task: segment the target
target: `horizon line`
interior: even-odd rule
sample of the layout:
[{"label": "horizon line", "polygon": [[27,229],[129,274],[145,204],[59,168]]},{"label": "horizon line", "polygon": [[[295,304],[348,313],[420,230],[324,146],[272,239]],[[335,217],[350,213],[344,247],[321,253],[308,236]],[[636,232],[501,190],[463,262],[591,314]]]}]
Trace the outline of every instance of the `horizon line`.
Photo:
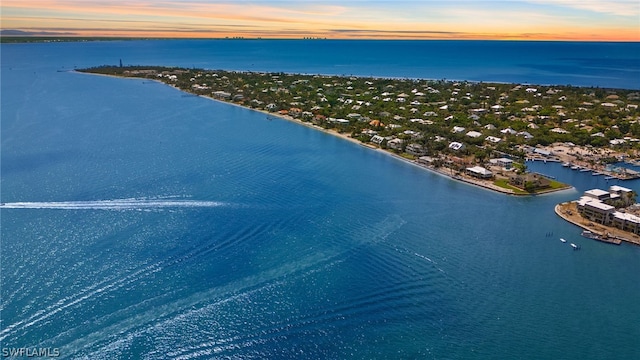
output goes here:
[{"label": "horizon line", "polygon": [[107,39],[130,40],[315,40],[319,41],[326,40],[357,41],[367,40],[368,41],[506,41],[547,42],[602,42],[631,43],[640,43],[640,40],[616,39],[558,39],[536,38],[493,38],[489,37],[485,38],[431,38],[409,37],[330,37],[307,36],[299,37],[263,37],[259,36],[255,37],[236,36],[214,37],[196,37],[162,36],[158,37],[152,36],[121,36],[103,35],[53,34],[1,34],[0,30],[0,40],[5,39],[36,39],[40,38],[55,39]]}]

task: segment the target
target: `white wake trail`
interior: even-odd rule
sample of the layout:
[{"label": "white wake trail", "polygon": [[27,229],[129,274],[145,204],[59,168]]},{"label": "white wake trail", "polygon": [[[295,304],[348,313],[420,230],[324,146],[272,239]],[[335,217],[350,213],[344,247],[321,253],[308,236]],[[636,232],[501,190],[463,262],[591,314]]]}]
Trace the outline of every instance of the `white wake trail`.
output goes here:
[{"label": "white wake trail", "polygon": [[203,208],[218,207],[226,205],[226,203],[213,201],[183,200],[151,199],[115,199],[113,200],[85,201],[42,202],[18,202],[4,203],[0,204],[0,209],[48,209],[71,210],[137,210],[152,209],[175,208]]}]

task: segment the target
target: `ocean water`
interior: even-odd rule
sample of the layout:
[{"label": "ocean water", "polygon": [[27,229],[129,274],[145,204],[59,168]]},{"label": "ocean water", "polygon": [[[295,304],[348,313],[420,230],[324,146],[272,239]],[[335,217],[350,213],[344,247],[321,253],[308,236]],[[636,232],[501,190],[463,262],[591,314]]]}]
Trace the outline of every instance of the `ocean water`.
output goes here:
[{"label": "ocean water", "polygon": [[[575,185],[573,190],[527,198],[501,195],[439,176],[381,153],[284,120],[267,120],[263,114],[197,97],[186,97],[179,91],[157,83],[73,73],[67,69],[118,62],[248,70],[505,81],[638,88],[638,44],[476,42],[190,41],[115,42],[1,45],[1,202],[1,299],[0,339],[2,348],[56,348],[63,358],[111,359],[116,358],[279,358],[584,359],[639,358],[640,246],[602,244],[578,236],[580,230],[554,215],[553,205],[576,197],[605,178],[568,170],[557,164],[530,163],[529,167]],[[474,54],[477,60],[443,61],[441,54]],[[574,252],[559,237],[583,246]],[[637,181],[621,184],[640,191]]]}]

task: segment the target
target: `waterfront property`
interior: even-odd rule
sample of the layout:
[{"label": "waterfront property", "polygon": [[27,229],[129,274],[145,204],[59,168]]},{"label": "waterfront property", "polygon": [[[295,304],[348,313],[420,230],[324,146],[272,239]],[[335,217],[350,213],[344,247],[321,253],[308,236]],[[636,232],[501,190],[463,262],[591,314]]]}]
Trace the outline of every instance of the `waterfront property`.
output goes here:
[{"label": "waterfront property", "polygon": [[551,181],[548,179],[538,174],[531,173],[521,174],[514,173],[509,176],[509,184],[510,184],[524,190],[530,191],[531,192],[536,190],[543,189],[547,188],[551,186]]},{"label": "waterfront property", "polygon": [[638,206],[635,203],[635,192],[630,189],[619,186],[611,186],[608,192],[600,189],[594,189],[586,191],[582,197],[576,201],[577,209],[581,216],[593,222],[606,226],[611,226],[637,235],[640,234],[640,216],[634,213]]},{"label": "waterfront property", "polygon": [[506,158],[497,158],[499,159],[495,159],[495,163],[499,166],[506,170],[510,170],[512,168],[513,164],[513,160]]},{"label": "waterfront property", "polygon": [[[172,68],[147,66],[116,67],[104,66],[82,71],[129,77],[153,78],[188,92],[210,97],[319,126],[397,154],[405,153],[415,157],[429,155],[444,161],[447,155],[468,157],[473,165],[484,166],[483,160],[495,153],[504,154],[518,163],[529,157],[553,161],[560,156],[576,156],[562,161],[581,165],[621,179],[629,179],[639,176],[628,171],[617,174],[604,168],[618,156],[638,157],[640,153],[640,97],[636,91],[618,89],[593,89],[557,86],[540,86],[530,87],[514,84],[487,84],[483,83],[335,76]],[[561,153],[548,147],[552,144],[574,144],[587,150]],[[508,170],[510,165],[505,163],[503,167]]]},{"label": "waterfront property", "polygon": [[478,166],[473,166],[475,167],[466,168],[466,173],[469,175],[482,179],[489,179],[493,177],[493,173],[489,170],[485,168]]},{"label": "waterfront property", "polygon": [[[430,96],[419,90],[418,82],[409,83],[405,80],[372,79],[359,84],[364,78],[325,76],[292,75],[156,68],[155,72],[149,69],[100,67],[83,71],[103,73],[122,76],[151,77],[187,92],[248,107],[271,114],[328,132],[346,139],[360,142],[369,147],[384,150],[403,160],[410,160],[429,169],[462,181],[507,194],[525,195],[560,190],[569,187],[560,183],[553,183],[538,174],[526,174],[526,167],[504,156],[511,156],[522,161],[523,148],[537,149],[531,146],[510,146],[513,140],[532,138],[514,130],[509,126],[499,132],[517,136],[506,141],[482,140],[485,129],[498,136],[498,127],[491,124],[481,125],[482,115],[488,115],[488,110],[471,103],[468,119],[474,121],[469,125],[478,130],[467,131],[467,127],[455,125],[451,129],[449,124],[461,122],[451,113],[437,123],[439,115],[434,109],[452,111],[447,101],[434,101],[424,104],[425,99],[436,100],[448,86],[454,86],[452,96],[468,85],[428,81],[422,86]],[[434,119],[409,118],[406,107],[396,105],[405,101],[391,101],[394,89],[398,92],[397,99],[414,98],[409,114],[416,117],[425,104],[429,110],[422,114]],[[503,156],[499,159],[484,160],[491,155]],[[372,97],[377,87],[385,91]],[[504,105],[490,107],[503,112]],[[471,100],[473,93],[469,91],[464,100]],[[414,89],[403,91],[398,90],[408,86]],[[430,160],[427,165],[423,159],[428,155]],[[486,90],[496,91],[496,87],[490,86]],[[330,100],[337,95],[337,104]],[[336,93],[345,84],[349,86]],[[372,119],[373,115],[385,120]],[[382,108],[377,111],[376,107],[382,104]],[[509,177],[513,178],[509,186]]]}]

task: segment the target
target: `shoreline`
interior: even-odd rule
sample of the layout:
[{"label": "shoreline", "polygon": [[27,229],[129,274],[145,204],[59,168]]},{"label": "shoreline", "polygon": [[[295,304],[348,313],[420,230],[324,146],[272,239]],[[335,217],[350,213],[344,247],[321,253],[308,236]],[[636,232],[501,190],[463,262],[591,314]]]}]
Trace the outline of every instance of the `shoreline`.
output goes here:
[{"label": "shoreline", "polygon": [[[405,158],[399,155],[375,146],[364,143],[347,135],[331,129],[327,129],[307,122],[302,121],[287,115],[269,112],[265,110],[251,108],[238,104],[218,99],[205,95],[196,95],[196,96],[248,110],[257,112],[262,114],[294,123],[312,129],[317,130],[322,132],[364,147],[394,158],[408,164],[461,183],[471,185],[482,189],[501,193],[506,195],[523,196],[532,196],[543,195],[556,192],[574,189],[571,186],[564,188],[544,190],[534,194],[520,194],[510,189],[503,188],[490,183],[462,176],[449,175],[445,171],[419,164],[417,161]],[[189,93],[177,87],[167,84],[172,87],[187,94]],[[156,80],[152,80],[165,84],[167,83]]]},{"label": "shoreline", "polygon": [[379,152],[409,164],[456,181],[483,189],[507,195],[520,196],[536,196],[549,194],[574,189],[573,185],[561,188],[544,190],[534,193],[516,193],[513,189],[509,189],[498,186],[490,182],[459,175],[449,175],[446,171],[420,164],[416,161],[405,158],[399,155],[376,146],[364,143],[347,135],[334,130],[321,127],[311,123],[305,122],[290,116],[276,113],[261,109],[257,109],[238,104],[230,101],[225,101],[206,95],[194,94],[184,90],[176,86],[160,80],[104,74],[71,70],[72,72],[81,74],[96,75],[121,79],[135,79],[143,81],[151,81],[171,87],[183,93],[225,104],[252,111],[264,114],[267,117],[273,117],[304,126],[311,129],[317,130],[350,142]]},{"label": "shoreline", "polygon": [[[558,204],[554,207],[554,213],[566,221],[583,229],[603,237],[604,238],[611,238],[628,243],[640,246],[640,236],[624,231],[620,229],[600,224],[595,224],[582,216],[578,213],[576,203],[572,201]],[[601,242],[617,244],[615,240],[611,241],[603,240],[596,240]]]}]

